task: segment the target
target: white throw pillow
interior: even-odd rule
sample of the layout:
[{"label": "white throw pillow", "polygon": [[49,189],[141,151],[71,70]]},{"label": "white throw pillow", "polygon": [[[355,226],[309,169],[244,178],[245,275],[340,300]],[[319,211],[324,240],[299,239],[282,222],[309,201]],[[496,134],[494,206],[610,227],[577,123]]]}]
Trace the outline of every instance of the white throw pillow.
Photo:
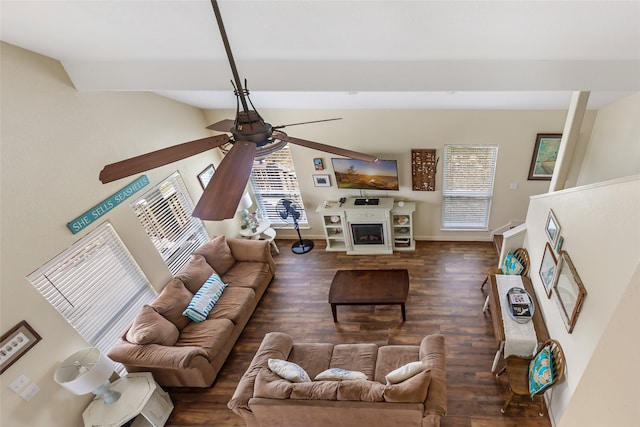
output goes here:
[{"label": "white throw pillow", "polygon": [[318,374],[314,379],[319,381],[322,380],[336,381],[345,380],[368,380],[367,376],[363,373],[358,371],[352,371],[339,368],[330,368]]},{"label": "white throw pillow", "polygon": [[388,385],[399,383],[414,376],[423,370],[421,360],[416,362],[411,362],[394,370],[387,374],[385,378]]},{"label": "white throw pillow", "polygon": [[268,365],[270,370],[281,377],[295,383],[308,382],[312,382],[309,376],[303,368],[296,364],[285,360],[277,359],[273,359],[269,358],[268,361]]}]

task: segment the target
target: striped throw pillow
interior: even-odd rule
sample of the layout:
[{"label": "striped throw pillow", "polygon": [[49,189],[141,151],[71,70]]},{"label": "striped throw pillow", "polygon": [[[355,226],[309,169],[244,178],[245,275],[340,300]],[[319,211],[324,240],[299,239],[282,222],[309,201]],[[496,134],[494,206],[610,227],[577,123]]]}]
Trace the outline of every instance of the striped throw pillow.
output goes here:
[{"label": "striped throw pillow", "polygon": [[182,314],[195,322],[200,322],[206,319],[208,315],[222,294],[227,285],[223,283],[218,274],[214,273],[208,278],[200,289],[196,293],[185,310]]}]

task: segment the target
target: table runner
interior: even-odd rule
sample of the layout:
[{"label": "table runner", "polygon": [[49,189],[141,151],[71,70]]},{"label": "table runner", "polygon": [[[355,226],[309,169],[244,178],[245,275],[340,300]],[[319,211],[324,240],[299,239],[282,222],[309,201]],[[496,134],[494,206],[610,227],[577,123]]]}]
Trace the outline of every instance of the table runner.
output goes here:
[{"label": "table runner", "polygon": [[[531,357],[535,352],[537,345],[537,338],[534,326],[532,321],[523,324],[515,321],[508,312],[509,308],[506,297],[508,291],[513,287],[524,288],[522,282],[521,276],[517,275],[496,275],[496,281],[504,328],[505,335],[504,358],[512,355],[526,357]],[[535,311],[539,308],[535,306]]]}]

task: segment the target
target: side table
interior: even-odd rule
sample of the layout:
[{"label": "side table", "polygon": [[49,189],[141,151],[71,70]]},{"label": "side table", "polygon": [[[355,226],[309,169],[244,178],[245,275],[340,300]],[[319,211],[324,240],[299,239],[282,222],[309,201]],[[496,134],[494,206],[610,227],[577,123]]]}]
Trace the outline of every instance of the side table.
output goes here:
[{"label": "side table", "polygon": [[163,427],[174,407],[169,395],[157,385],[151,373],[145,372],[143,373],[130,373],[112,383],[112,389],[121,392],[121,397],[111,405],[105,405],[101,398],[95,398],[83,412],[84,427],[120,427],[124,425],[135,427],[149,426],[154,427]]}]

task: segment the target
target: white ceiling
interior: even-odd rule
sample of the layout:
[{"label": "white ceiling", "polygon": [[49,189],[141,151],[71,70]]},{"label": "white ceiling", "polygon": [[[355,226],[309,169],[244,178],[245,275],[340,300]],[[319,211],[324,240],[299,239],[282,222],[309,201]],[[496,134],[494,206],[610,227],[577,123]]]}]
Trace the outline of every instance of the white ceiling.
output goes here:
[{"label": "white ceiling", "polygon": [[[479,0],[472,1],[266,0],[220,0],[220,7],[241,78],[247,78],[252,100],[258,108],[520,108],[567,109],[572,90],[592,91],[588,108],[597,108],[640,89],[640,0],[624,1],[501,1]],[[1,40],[59,60],[79,91],[150,91],[202,108],[236,107],[230,81],[232,77],[210,3],[206,0],[68,0],[62,1],[0,0]]]}]

